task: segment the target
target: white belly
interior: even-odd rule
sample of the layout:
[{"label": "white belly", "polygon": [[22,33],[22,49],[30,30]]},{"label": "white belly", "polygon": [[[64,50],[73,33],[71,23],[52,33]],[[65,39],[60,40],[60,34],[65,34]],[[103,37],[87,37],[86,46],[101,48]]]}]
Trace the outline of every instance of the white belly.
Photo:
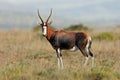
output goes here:
[{"label": "white belly", "polygon": [[78,49],[75,45],[73,48],[69,49],[71,51],[77,51]]}]

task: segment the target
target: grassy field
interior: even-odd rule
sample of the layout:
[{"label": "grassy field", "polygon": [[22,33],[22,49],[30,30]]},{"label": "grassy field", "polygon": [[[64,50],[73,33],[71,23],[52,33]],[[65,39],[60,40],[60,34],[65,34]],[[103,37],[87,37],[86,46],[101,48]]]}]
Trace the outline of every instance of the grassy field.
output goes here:
[{"label": "grassy field", "polygon": [[0,80],[120,80],[120,28],[115,29],[106,31],[102,30],[96,30],[88,31],[88,33],[92,36],[93,40],[92,46],[92,50],[94,54],[95,58],[95,66],[93,70],[90,69],[91,65],[89,60],[88,68],[84,69],[83,65],[84,61],[84,58],[80,51],[75,52],[63,51],[63,55],[64,69],[59,70],[57,67],[57,59],[55,51],[52,48],[45,38],[43,38],[39,32],[28,31],[16,30],[5,31],[1,30],[0,33]]}]

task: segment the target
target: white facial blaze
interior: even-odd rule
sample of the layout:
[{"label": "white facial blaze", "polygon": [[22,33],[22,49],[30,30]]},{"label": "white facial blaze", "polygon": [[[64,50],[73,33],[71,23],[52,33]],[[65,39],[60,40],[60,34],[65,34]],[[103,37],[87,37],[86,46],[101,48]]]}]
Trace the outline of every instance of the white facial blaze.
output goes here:
[{"label": "white facial blaze", "polygon": [[42,33],[45,37],[47,33],[47,27],[45,26],[43,26],[43,31]]}]

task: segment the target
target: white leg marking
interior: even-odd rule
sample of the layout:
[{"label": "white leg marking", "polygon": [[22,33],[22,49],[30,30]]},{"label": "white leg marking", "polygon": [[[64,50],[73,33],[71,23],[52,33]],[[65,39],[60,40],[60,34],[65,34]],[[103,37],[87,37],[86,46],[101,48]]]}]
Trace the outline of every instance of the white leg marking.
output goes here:
[{"label": "white leg marking", "polygon": [[58,57],[58,67],[60,70],[60,59]]},{"label": "white leg marking", "polygon": [[89,58],[87,57],[85,57],[85,61],[84,66],[85,68],[87,64]]},{"label": "white leg marking", "polygon": [[62,57],[58,58],[58,66],[59,70],[61,67],[63,70],[63,64]]},{"label": "white leg marking", "polygon": [[92,69],[94,66],[94,57],[91,57],[92,63]]},{"label": "white leg marking", "polygon": [[60,48],[57,49],[58,57],[58,68],[62,68],[63,70],[63,63],[61,55],[60,57],[61,52]]},{"label": "white leg marking", "polygon": [[[94,66],[94,57],[92,55],[91,57],[92,69]],[[91,41],[91,37],[90,36],[88,41]],[[90,44],[89,43],[89,45],[90,45]],[[89,47],[89,46],[88,45],[88,47]]]},{"label": "white leg marking", "polygon": [[61,51],[59,47],[57,50],[57,51],[60,56]]},{"label": "white leg marking", "polygon": [[89,49],[88,49],[90,44],[90,40],[88,38],[87,44],[85,49],[88,56],[89,56]]},{"label": "white leg marking", "polygon": [[60,57],[61,67],[63,70],[63,64],[62,57]]},{"label": "white leg marking", "polygon": [[88,61],[89,57],[89,48],[88,50],[89,45],[89,41],[88,39],[87,44],[85,48],[85,51],[88,56],[88,57],[85,57],[85,61],[84,66],[86,68]]}]

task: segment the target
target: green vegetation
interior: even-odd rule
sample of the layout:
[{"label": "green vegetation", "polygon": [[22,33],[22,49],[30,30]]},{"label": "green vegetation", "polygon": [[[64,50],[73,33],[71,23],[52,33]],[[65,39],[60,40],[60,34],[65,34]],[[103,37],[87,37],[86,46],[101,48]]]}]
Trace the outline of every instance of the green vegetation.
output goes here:
[{"label": "green vegetation", "polygon": [[[22,76],[27,72],[25,72],[27,68],[28,64],[24,65],[26,64],[20,63],[16,65],[11,64],[9,65],[8,65],[5,67],[4,68],[2,71],[2,75],[1,75],[3,78],[3,80],[18,80],[24,78],[26,78]],[[27,76],[26,75],[26,77],[27,77]]]},{"label": "green vegetation", "polygon": [[103,33],[99,33],[98,35],[93,36],[93,39],[100,40],[100,41],[103,40],[113,40],[114,38],[114,37],[111,33],[107,32],[101,32]]}]

